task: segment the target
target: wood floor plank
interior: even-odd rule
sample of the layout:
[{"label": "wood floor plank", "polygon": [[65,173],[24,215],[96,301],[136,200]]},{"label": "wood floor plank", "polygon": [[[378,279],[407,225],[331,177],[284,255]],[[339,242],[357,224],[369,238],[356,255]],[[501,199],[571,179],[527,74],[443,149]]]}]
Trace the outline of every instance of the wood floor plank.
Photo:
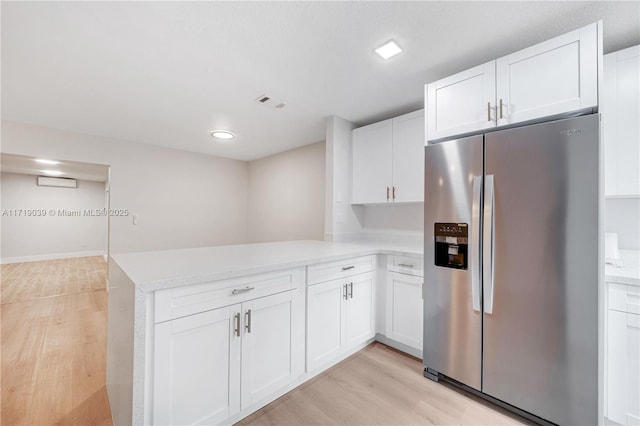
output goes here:
[{"label": "wood floor plank", "polygon": [[531,424],[524,419],[467,393],[445,384],[432,382],[422,376],[422,362],[379,343],[374,343],[354,355],[237,423],[242,426],[255,425],[460,425],[512,425]]},{"label": "wood floor plank", "polygon": [[1,265],[0,270],[0,288],[1,300],[3,304],[74,293],[84,291],[106,289],[107,267],[106,262],[102,256],[87,257],[18,263]]},{"label": "wood floor plank", "polygon": [[[40,298],[42,293],[16,290],[11,302],[3,303],[0,308],[1,330],[1,377],[2,408],[0,414],[0,424],[7,425],[112,425],[105,383],[107,294],[105,290],[78,292],[71,286],[58,285],[55,291],[72,289],[74,293]],[[13,267],[12,273],[29,271],[30,279],[35,281],[32,271],[48,271],[43,265],[30,265],[26,268]],[[77,274],[76,270],[72,267],[60,270],[59,282],[64,282],[64,273]],[[18,300],[29,295],[36,298],[32,300]]]}]

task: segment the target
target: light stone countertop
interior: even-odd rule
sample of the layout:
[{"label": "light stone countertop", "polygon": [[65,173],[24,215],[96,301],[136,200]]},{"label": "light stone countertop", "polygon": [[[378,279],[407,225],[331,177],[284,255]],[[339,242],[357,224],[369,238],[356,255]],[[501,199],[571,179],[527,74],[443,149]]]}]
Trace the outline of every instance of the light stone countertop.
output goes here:
[{"label": "light stone countertop", "polygon": [[620,250],[620,255],[623,265],[622,267],[618,267],[608,264],[605,265],[605,282],[614,282],[616,283],[640,286],[640,251],[634,250]]},{"label": "light stone countertop", "polygon": [[343,258],[377,254],[390,254],[422,257],[423,248],[421,244],[406,244],[374,242],[342,243],[310,240],[247,244],[119,254],[110,256],[128,276],[135,285],[137,291],[147,292],[265,272],[273,271],[338,260]]}]

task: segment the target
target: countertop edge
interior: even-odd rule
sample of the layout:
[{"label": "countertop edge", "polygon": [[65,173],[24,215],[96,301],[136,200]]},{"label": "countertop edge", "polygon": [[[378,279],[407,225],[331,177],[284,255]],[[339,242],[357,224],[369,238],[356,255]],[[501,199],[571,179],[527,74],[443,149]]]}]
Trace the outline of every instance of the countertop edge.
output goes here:
[{"label": "countertop edge", "polygon": [[422,258],[422,253],[408,250],[385,248],[368,248],[364,247],[350,252],[332,255],[326,255],[298,260],[290,262],[281,262],[270,264],[218,272],[202,275],[165,279],[150,281],[138,281],[128,273],[126,269],[118,261],[118,255],[112,255],[111,257],[120,267],[133,283],[137,292],[148,293],[156,291],[197,284],[201,284],[251,275],[276,271],[280,270],[297,268],[320,263],[324,263],[343,259],[346,257],[357,257],[371,255],[395,255]]}]

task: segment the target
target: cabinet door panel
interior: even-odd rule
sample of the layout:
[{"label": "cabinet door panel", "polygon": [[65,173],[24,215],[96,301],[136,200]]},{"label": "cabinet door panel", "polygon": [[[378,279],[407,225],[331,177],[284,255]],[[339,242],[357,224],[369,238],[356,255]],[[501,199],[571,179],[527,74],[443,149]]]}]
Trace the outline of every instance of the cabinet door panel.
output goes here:
[{"label": "cabinet door panel", "polygon": [[348,350],[375,336],[374,311],[374,296],[373,273],[368,273],[355,276],[349,279],[349,286],[348,297],[345,301],[345,333],[346,335],[345,350]]},{"label": "cabinet door panel", "polygon": [[240,411],[240,337],[235,334],[235,326],[234,315],[240,311],[239,304],[195,315],[162,323],[155,326],[153,413],[153,423],[169,425],[202,424],[215,424]]},{"label": "cabinet door panel", "polygon": [[293,292],[290,291],[243,303],[242,308],[243,315],[242,366],[242,409],[247,407],[290,383],[298,372],[294,372],[294,343],[292,333],[293,311]]},{"label": "cabinet door panel", "polygon": [[424,150],[425,140],[424,133],[425,129],[424,110],[420,110],[393,119],[393,185],[395,195],[394,202],[419,202],[424,200]]},{"label": "cabinet door panel", "polygon": [[307,371],[312,371],[338,357],[344,344],[344,309],[343,302],[345,280],[336,280],[308,287],[307,324]]},{"label": "cabinet door panel", "polygon": [[351,204],[385,203],[388,201],[386,188],[392,186],[392,172],[391,168],[392,146],[392,119],[355,129],[352,134],[352,185]]},{"label": "cabinet door panel", "polygon": [[640,77],[640,45],[604,55],[603,78],[603,85],[601,105],[603,138],[605,186],[605,195],[611,197],[640,197],[640,119]]},{"label": "cabinet door panel", "polygon": [[387,294],[387,337],[410,346],[417,349],[422,350],[423,328],[422,277],[396,273],[388,273]]},{"label": "cabinet door panel", "polygon": [[617,140],[613,141],[617,146],[618,156],[618,163],[616,169],[618,173],[617,182],[617,195],[640,195],[640,47],[635,49],[636,55],[622,58],[618,57],[616,71],[617,89]]},{"label": "cabinet door panel", "polygon": [[640,424],[640,315],[633,314],[611,310],[608,312],[607,339],[607,418],[622,425],[635,425]]},{"label": "cabinet door panel", "polygon": [[602,138],[604,157],[604,166],[605,196],[613,196],[618,195],[618,190],[617,186],[618,178],[617,164],[622,153],[619,147],[619,141],[617,137],[618,125],[617,100],[617,57],[615,52],[604,56],[603,67],[603,87],[600,105],[602,133]]},{"label": "cabinet door panel", "polygon": [[[598,86],[598,36],[597,23],[587,26],[499,59],[496,66],[498,126],[541,118],[598,106],[597,90]],[[500,104],[502,100],[502,114],[500,114]]]},{"label": "cabinet door panel", "polygon": [[495,60],[462,72],[430,84],[426,85],[427,139],[431,141],[457,135],[474,132],[480,130],[495,127],[495,111],[490,109],[489,105],[495,108]]}]

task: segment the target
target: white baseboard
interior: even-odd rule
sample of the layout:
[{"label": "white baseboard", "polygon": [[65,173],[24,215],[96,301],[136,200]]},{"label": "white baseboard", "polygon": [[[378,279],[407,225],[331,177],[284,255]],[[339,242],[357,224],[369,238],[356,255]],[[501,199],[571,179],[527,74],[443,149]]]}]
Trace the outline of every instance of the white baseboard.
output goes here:
[{"label": "white baseboard", "polygon": [[51,254],[38,255],[30,256],[10,257],[6,257],[0,258],[0,264],[6,264],[27,262],[62,259],[81,257],[105,256],[105,251],[85,251],[83,252],[57,253]]}]

